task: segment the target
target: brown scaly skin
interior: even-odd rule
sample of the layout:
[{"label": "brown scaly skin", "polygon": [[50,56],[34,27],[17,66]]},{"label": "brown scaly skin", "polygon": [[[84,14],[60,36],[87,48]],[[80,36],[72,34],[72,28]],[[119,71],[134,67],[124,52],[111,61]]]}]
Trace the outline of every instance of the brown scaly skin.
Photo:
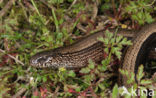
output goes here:
[{"label": "brown scaly skin", "polygon": [[[103,56],[103,50],[104,48],[102,44],[96,39],[99,37],[104,37],[104,32],[100,31],[102,32],[99,32],[95,33],[83,38],[82,40],[78,41],[75,43],[65,47],[62,47],[46,51],[41,52],[36,54],[37,55],[32,56],[31,60],[30,61],[30,65],[35,66],[33,67],[46,68],[57,68],[64,67],[68,69],[72,69],[79,68],[83,67],[87,65],[88,59],[92,59],[96,62],[100,61]],[[131,31],[127,30],[119,30],[118,34],[116,35],[123,35],[123,36],[132,38],[133,37],[135,33]],[[112,29],[113,30],[109,30],[113,33],[115,32],[115,28],[114,30]]]},{"label": "brown scaly skin", "polygon": [[[30,63],[32,66],[40,68],[57,68],[64,67],[68,69],[82,68],[83,67],[87,65],[88,61],[89,58],[93,59],[95,62],[101,60],[103,56],[103,45],[96,39],[99,37],[104,36],[104,32],[100,31],[83,38],[83,39],[71,45],[64,47],[62,47],[38,53],[31,58]],[[145,55],[147,54],[146,52],[148,47],[146,46],[149,46],[155,42],[156,42],[156,40],[155,40],[152,42],[151,38],[154,39],[156,39],[156,33],[155,35],[156,29],[156,23],[152,23],[154,24],[147,25],[143,27],[140,31],[132,31],[119,29],[118,31],[118,35],[122,35],[126,37],[133,38],[132,41],[133,41],[133,45],[128,48],[126,53],[125,54],[121,68],[125,70],[128,70],[129,73],[134,72],[136,75],[138,67],[138,66],[143,63]],[[126,83],[127,79],[127,78],[120,74],[119,76],[119,80],[121,85],[129,86],[130,85]],[[116,30],[112,29],[109,31],[113,32]]]},{"label": "brown scaly skin", "polygon": [[[151,23],[153,24],[146,25],[142,27],[142,28],[133,39],[134,39],[133,41],[133,45],[129,47],[126,51],[126,53],[124,57],[122,67],[120,67],[124,70],[126,70],[130,73],[134,72],[133,73],[137,74],[138,69],[139,65],[144,64],[146,62],[147,54],[149,53],[148,48],[155,44],[156,44],[156,23]],[[127,78],[125,76],[121,75],[118,76],[120,76],[119,78],[121,82],[120,84],[124,84],[125,86],[130,87],[131,85],[132,84],[127,84]],[[137,80],[136,81],[137,83]]]}]

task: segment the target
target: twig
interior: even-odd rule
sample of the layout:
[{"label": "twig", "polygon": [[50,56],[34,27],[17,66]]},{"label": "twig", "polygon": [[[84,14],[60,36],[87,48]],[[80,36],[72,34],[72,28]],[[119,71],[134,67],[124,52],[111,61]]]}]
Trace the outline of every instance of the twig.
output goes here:
[{"label": "twig", "polygon": [[4,16],[6,14],[7,10],[9,10],[13,4],[16,0],[10,0],[0,12],[0,17]]},{"label": "twig", "polygon": [[[19,60],[13,56],[9,54],[7,54],[9,57],[13,59],[17,62],[24,66],[24,63]],[[4,50],[0,49],[0,53],[1,52],[5,54],[6,52]]]},{"label": "twig", "polygon": [[76,0],[74,0],[68,9],[69,11],[71,9],[73,5],[76,5],[74,4],[78,1]]},{"label": "twig", "polygon": [[146,6],[152,6],[155,2],[156,0],[153,0],[151,4],[145,5]]},{"label": "twig", "polygon": [[[33,5],[28,2],[28,0],[23,0],[23,2],[25,5],[27,7],[33,11],[35,11],[35,9]],[[22,4],[21,3],[21,5],[22,5]]]},{"label": "twig", "polygon": [[11,68],[9,67],[0,67],[0,71],[5,70],[3,71],[11,70]]},{"label": "twig", "polygon": [[0,0],[0,3],[4,2],[2,1],[4,0]]},{"label": "twig", "polygon": [[93,11],[91,21],[95,21],[95,20],[97,16],[98,11],[98,7],[99,3],[98,0],[96,0],[93,6]]},{"label": "twig", "polygon": [[79,22],[76,27],[83,32],[86,33],[87,31]]},{"label": "twig", "polygon": [[60,86],[56,86],[58,87],[56,88],[54,94],[53,92],[53,96],[56,96],[53,98],[57,98],[58,94],[57,94],[60,88]]},{"label": "twig", "polygon": [[[14,94],[12,98],[16,98],[20,96],[21,96],[21,94],[25,92],[27,89],[25,88],[21,88],[15,95]],[[28,86],[30,84],[28,83],[25,85]]]}]

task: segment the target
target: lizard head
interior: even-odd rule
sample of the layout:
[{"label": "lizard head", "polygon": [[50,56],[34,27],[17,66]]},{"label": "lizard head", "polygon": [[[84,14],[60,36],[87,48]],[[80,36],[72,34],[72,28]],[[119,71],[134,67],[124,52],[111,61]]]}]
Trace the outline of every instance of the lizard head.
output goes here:
[{"label": "lizard head", "polygon": [[31,57],[30,61],[30,65],[34,67],[41,68],[46,68],[51,66],[52,67],[51,65],[53,61],[54,64],[55,62],[56,61],[52,59],[54,58],[54,53],[53,52],[45,51],[44,52],[40,52]]},{"label": "lizard head", "polygon": [[65,65],[62,60],[61,58],[62,58],[60,54],[53,51],[42,51],[44,52],[40,52],[31,57],[30,61],[30,65],[37,68],[48,68],[57,69],[57,68],[65,66]]}]

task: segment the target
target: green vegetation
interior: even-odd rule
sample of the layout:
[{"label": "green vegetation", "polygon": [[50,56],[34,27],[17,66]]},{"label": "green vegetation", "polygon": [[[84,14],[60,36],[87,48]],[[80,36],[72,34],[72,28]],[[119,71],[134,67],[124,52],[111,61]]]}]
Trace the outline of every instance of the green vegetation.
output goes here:
[{"label": "green vegetation", "polygon": [[[43,98],[55,96],[59,98],[64,97],[84,97],[88,96],[99,97],[111,97],[115,98],[118,94],[117,77],[117,71],[115,71],[114,66],[119,66],[118,60],[120,60],[122,53],[121,51],[125,45],[131,45],[131,42],[125,38],[121,36],[118,37],[107,31],[105,38],[99,38],[99,41],[103,42],[105,46],[105,52],[104,56],[105,58],[100,64],[96,64],[91,60],[89,60],[89,65],[81,70],[68,70],[61,68],[57,70],[45,69],[40,69],[34,68],[29,65],[29,60],[31,56],[38,52],[49,49],[53,49],[64,45],[73,43],[76,40],[74,39],[79,37],[84,34],[91,33],[99,29],[98,26],[106,21],[113,22],[117,22],[117,25],[125,25],[129,27],[138,27],[138,24],[142,25],[145,23],[151,23],[154,19],[154,12],[156,8],[154,6],[156,1],[148,0],[103,0],[35,0],[0,0],[0,9],[1,7],[0,16],[0,97],[9,97],[13,96],[15,97],[20,96],[23,98],[27,97],[38,98],[43,97]],[[135,88],[145,85],[144,87],[148,87],[151,81],[143,79],[141,78],[144,76],[143,71],[143,66],[141,66],[138,73],[137,78],[138,84],[133,83]],[[134,82],[134,73],[131,73],[131,77],[128,81],[130,83]],[[105,16],[108,18],[103,20],[98,22],[99,16]],[[126,71],[121,70],[120,72],[128,76],[130,74]]]},{"label": "green vegetation", "polygon": [[[150,93],[152,92],[152,93],[154,92],[150,91],[147,93],[142,93],[143,90],[146,91],[149,89],[150,90],[154,90],[152,84],[152,80],[148,79],[144,79],[145,73],[143,71],[143,65],[141,65],[140,64],[139,69],[137,73],[136,78],[138,83],[135,82],[135,76],[133,72],[129,72],[126,70],[120,70],[121,73],[127,77],[127,84],[132,84],[132,86],[127,89],[129,90],[127,90],[130,94],[131,95],[126,94],[122,95],[126,97],[124,98],[131,98],[133,94],[133,97],[137,96],[138,95],[136,94],[140,94],[141,98],[146,98],[149,94],[153,96],[155,95]],[[119,88],[119,93],[122,94],[124,90],[123,88]],[[116,92],[118,91],[113,91]],[[138,93],[137,92],[138,89]],[[135,94],[134,92],[135,90]]]}]

